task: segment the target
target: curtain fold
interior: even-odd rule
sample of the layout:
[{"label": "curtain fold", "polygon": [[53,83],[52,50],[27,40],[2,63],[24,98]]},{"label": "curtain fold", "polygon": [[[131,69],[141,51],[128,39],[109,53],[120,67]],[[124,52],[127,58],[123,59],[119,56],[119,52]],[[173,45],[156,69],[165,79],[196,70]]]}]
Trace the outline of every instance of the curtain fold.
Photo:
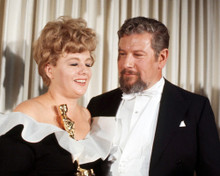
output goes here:
[{"label": "curtain fold", "polygon": [[80,17],[86,20],[89,27],[93,28],[97,32],[98,40],[97,48],[94,54],[96,62],[93,68],[93,76],[87,92],[80,100],[80,104],[86,106],[91,97],[115,88],[118,86],[117,56],[118,44],[117,32],[119,28],[123,23],[125,19],[136,16],[144,16],[154,18],[163,22],[169,29],[171,38],[170,39],[169,56],[167,64],[163,72],[165,78],[183,88],[209,97],[215,114],[218,127],[220,127],[220,32],[220,0],[64,0],[0,0],[0,87],[0,112],[7,112],[12,110],[16,105],[25,100],[40,95],[46,91],[41,78],[39,77],[37,68],[32,56],[32,42],[39,36],[42,29],[47,22],[55,19],[60,16],[67,15],[76,18]]}]

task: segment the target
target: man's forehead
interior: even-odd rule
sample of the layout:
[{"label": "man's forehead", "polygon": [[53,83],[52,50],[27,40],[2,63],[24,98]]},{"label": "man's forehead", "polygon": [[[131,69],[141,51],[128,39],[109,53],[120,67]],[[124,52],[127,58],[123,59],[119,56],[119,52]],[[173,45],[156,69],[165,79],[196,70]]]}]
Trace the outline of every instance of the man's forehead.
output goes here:
[{"label": "man's forehead", "polygon": [[122,50],[124,49],[141,50],[146,49],[150,47],[151,47],[151,38],[152,38],[150,34],[146,33],[144,34],[134,34],[127,36],[122,37],[119,42],[119,50],[122,49]]}]

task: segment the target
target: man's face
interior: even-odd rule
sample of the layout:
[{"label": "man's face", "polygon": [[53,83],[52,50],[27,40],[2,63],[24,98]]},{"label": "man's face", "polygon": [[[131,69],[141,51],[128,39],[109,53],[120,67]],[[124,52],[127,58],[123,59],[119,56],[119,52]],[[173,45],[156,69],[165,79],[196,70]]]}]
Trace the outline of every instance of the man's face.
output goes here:
[{"label": "man's face", "polygon": [[162,69],[165,64],[164,62],[162,65],[161,60],[161,53],[158,58],[155,57],[155,53],[151,46],[151,41],[152,35],[146,32],[141,34],[134,34],[127,36],[122,37],[119,42],[118,60],[119,78],[121,89],[126,93],[132,93],[139,92],[151,87],[153,85],[158,81],[159,81],[162,76]]}]

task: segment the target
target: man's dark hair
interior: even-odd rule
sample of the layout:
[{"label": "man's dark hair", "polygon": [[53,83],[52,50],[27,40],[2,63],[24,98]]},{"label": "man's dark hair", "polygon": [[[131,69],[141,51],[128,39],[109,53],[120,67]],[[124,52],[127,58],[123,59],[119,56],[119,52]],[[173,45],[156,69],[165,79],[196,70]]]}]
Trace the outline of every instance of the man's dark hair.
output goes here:
[{"label": "man's dark hair", "polygon": [[170,38],[167,27],[162,23],[154,19],[140,16],[141,17],[136,17],[125,20],[124,24],[121,27],[118,32],[119,41],[122,36],[124,36],[134,34],[140,34],[146,32],[152,34],[151,46],[153,49],[155,53],[156,57],[158,57],[161,50],[162,50],[169,47],[169,38]]}]

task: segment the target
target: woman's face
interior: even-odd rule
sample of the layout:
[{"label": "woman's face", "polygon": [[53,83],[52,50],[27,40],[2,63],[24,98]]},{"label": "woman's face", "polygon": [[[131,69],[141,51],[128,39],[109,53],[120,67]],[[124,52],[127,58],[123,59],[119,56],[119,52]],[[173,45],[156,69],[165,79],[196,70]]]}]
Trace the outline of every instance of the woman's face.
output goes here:
[{"label": "woman's face", "polygon": [[46,72],[51,81],[50,86],[49,84],[49,89],[52,89],[62,95],[65,96],[73,98],[78,98],[85,94],[92,74],[91,69],[91,67],[93,63],[93,59],[92,59],[89,51],[85,51],[81,53],[64,53],[57,61],[56,66],[51,65],[53,64],[48,64],[46,67]]}]

